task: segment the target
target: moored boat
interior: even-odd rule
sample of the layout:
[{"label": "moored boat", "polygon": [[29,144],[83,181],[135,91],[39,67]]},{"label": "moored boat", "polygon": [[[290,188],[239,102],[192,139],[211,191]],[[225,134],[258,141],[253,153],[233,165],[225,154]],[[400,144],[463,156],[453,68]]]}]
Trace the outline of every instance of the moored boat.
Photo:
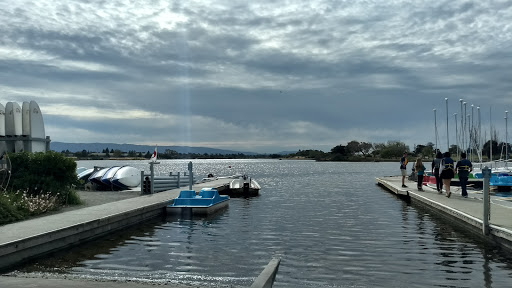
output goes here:
[{"label": "moored boat", "polygon": [[245,175],[232,180],[229,185],[229,195],[233,197],[236,196],[240,196],[244,197],[251,196],[257,196],[261,187],[257,181]]},{"label": "moored boat", "polygon": [[112,186],[113,185],[111,181],[112,179],[121,167],[122,166],[113,166],[105,172],[106,173],[102,176],[101,181],[104,184],[108,186]]},{"label": "moored boat", "polygon": [[167,214],[179,214],[204,215],[211,214],[228,206],[229,204],[229,196],[221,196],[215,188],[202,188],[197,196],[194,190],[186,190],[180,191],[180,195],[172,201],[174,202],[166,207]]},{"label": "moored boat", "polygon": [[78,180],[88,181],[88,180],[91,175],[91,174],[95,172],[95,170],[94,168],[90,168],[78,173],[77,171],[77,176]]},{"label": "moored boat", "polygon": [[129,166],[124,166],[119,169],[111,179],[111,183],[121,189],[127,189],[139,186],[140,185],[141,177],[141,172],[137,169],[133,167]]},{"label": "moored boat", "polygon": [[104,175],[110,168],[108,167],[106,168],[102,168],[91,174],[89,178],[89,182],[93,183],[99,186],[100,187],[104,185],[102,181],[101,183],[101,179]]}]

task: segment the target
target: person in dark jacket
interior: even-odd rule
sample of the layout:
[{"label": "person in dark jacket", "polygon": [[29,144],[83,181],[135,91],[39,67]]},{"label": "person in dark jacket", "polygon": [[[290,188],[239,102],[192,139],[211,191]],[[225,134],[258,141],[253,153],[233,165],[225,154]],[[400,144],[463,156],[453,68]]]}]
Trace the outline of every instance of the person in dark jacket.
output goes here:
[{"label": "person in dark jacket", "polygon": [[455,174],[454,163],[453,159],[450,156],[450,152],[445,152],[443,155],[444,157],[441,164],[442,170],[440,176],[442,180],[445,187],[446,193],[446,197],[450,198],[451,194],[450,187],[451,179],[454,178]]},{"label": "person in dark jacket", "polygon": [[432,165],[432,173],[435,177],[436,181],[436,186],[438,193],[442,193],[442,188],[443,184],[441,179],[440,176],[440,169],[443,156],[443,154],[439,151],[438,151],[434,160],[433,158]]},{"label": "person in dark jacket", "polygon": [[466,153],[461,153],[461,160],[457,162],[456,166],[456,170],[458,174],[459,179],[462,192],[462,197],[466,198],[468,197],[467,188],[469,173],[472,172],[472,163],[467,159],[466,158]]}]

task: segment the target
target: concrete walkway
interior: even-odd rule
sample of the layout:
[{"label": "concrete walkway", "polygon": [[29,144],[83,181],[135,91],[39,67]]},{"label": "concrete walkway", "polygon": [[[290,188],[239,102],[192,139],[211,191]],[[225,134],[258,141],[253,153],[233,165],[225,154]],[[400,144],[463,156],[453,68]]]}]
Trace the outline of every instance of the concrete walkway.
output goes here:
[{"label": "concrete walkway", "polygon": [[378,184],[384,187],[389,191],[398,195],[409,197],[412,204],[419,204],[440,213],[472,228],[473,232],[480,233],[482,237],[501,245],[512,252],[512,198],[495,196],[491,195],[490,214],[490,235],[483,235],[483,195],[481,190],[468,190],[469,197],[465,198],[461,197],[460,187],[454,186],[450,189],[452,193],[450,198],[446,197],[444,192],[440,195],[436,189],[429,186],[423,186],[423,191],[418,191],[416,182],[406,180],[407,189],[401,187],[401,176],[393,176],[391,177],[382,177],[376,179]]}]

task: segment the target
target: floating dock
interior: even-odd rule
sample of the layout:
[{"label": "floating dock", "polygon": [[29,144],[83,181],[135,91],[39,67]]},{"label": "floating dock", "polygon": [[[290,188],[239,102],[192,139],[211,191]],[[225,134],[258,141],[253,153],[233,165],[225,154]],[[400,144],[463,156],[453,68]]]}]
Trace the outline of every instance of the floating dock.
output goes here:
[{"label": "floating dock", "polygon": [[446,197],[444,191],[441,195],[436,189],[423,185],[423,191],[418,191],[416,182],[405,180],[406,188],[401,188],[401,176],[393,176],[376,178],[377,184],[402,198],[404,198],[412,204],[422,206],[434,212],[451,220],[455,220],[457,224],[466,228],[485,239],[503,247],[510,252],[512,252],[512,197],[506,197],[490,196],[490,207],[489,234],[485,235],[483,232],[484,207],[483,202],[483,194],[481,190],[468,190],[469,197],[465,198],[461,197],[460,187],[454,186],[450,189],[452,193],[450,198]]}]

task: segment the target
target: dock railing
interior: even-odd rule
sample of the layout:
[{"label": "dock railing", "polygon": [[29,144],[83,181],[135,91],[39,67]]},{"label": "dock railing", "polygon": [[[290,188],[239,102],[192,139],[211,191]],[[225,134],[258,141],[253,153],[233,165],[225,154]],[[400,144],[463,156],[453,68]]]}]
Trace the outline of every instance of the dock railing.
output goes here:
[{"label": "dock railing", "polygon": [[141,194],[152,194],[164,191],[178,188],[183,187],[189,185],[190,190],[193,183],[194,183],[194,179],[193,175],[191,161],[189,164],[189,172],[170,172],[168,176],[155,176],[154,173],[153,165],[160,163],[158,162],[150,162],[150,173],[148,174],[141,170]]}]

